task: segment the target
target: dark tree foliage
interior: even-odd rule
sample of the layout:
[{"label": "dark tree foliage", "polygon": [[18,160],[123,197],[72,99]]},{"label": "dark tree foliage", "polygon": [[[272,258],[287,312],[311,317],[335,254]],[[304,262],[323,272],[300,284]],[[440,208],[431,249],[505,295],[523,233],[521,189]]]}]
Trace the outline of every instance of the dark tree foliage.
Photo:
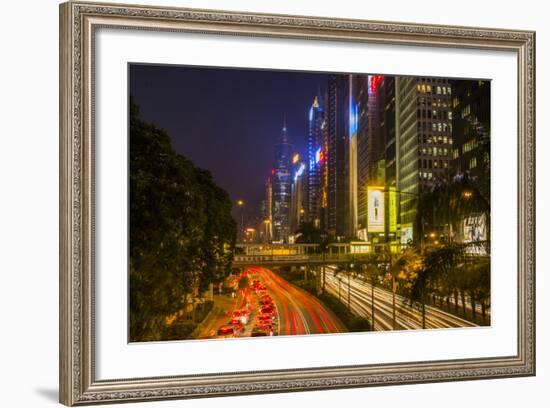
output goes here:
[{"label": "dark tree foliage", "polygon": [[130,337],[132,341],[159,340],[165,327],[165,318],[185,307],[190,295],[195,289],[204,290],[212,282],[229,272],[236,233],[236,225],[230,213],[232,204],[228,194],[216,185],[209,172],[195,167],[192,162],[174,151],[169,137],[165,131],[141,120],[138,107],[131,100],[130,113],[129,195],[130,211],[130,263]]}]

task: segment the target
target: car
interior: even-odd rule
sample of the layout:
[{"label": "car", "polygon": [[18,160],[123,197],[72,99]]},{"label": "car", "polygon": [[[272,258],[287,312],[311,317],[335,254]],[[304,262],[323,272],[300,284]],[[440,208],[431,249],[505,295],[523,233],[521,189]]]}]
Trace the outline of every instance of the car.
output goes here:
[{"label": "car", "polygon": [[269,327],[261,326],[256,326],[252,329],[251,336],[252,337],[256,337],[271,336],[273,335],[273,331]]},{"label": "car", "polygon": [[263,306],[268,306],[273,304],[273,301],[270,299],[261,299],[259,302],[260,305]]},{"label": "car", "polygon": [[220,327],[217,332],[217,337],[220,338],[230,338],[237,337],[237,331],[234,326],[229,324],[230,325],[225,325]]},{"label": "car", "polygon": [[267,323],[271,323],[275,318],[276,317],[272,314],[260,314],[259,316],[258,314],[257,320],[258,322]]},{"label": "car", "polygon": [[236,336],[241,333],[244,329],[244,326],[240,320],[238,320],[238,321],[234,323],[231,321],[229,323],[234,329],[235,333],[236,331]]},{"label": "car", "polygon": [[242,310],[237,310],[233,312],[232,316],[232,320],[236,319],[242,323],[245,324],[247,324],[249,320],[250,314],[250,312],[249,311],[245,309],[240,309]]},{"label": "car", "polygon": [[260,313],[263,314],[271,314],[275,313],[275,308],[273,304],[271,304],[269,305],[261,306],[259,309]]},{"label": "car", "polygon": [[266,328],[273,331],[274,326],[275,326],[272,321],[261,321],[259,320],[255,322],[254,327],[259,327]]}]

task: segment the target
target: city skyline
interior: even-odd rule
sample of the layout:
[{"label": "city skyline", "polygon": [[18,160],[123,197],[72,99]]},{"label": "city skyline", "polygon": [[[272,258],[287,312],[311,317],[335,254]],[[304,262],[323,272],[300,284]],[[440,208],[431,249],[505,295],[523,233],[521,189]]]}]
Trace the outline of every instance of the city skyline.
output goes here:
[{"label": "city skyline", "polygon": [[[491,322],[491,149],[491,83],[487,80],[371,74],[316,73],[138,65],[130,67],[130,215],[131,337],[138,341],[310,334],[379,330],[406,330],[487,325]],[[160,301],[155,300],[156,289],[172,287]]]},{"label": "city skyline", "polygon": [[[246,210],[257,213],[263,197],[263,187],[273,168],[273,147],[279,139],[281,130],[286,120],[289,141],[299,153],[307,150],[308,121],[307,117],[313,94],[321,87],[326,85],[327,75],[323,73],[312,73],[288,71],[195,67],[164,65],[130,64],[129,93],[139,106],[143,118],[166,130],[173,141],[175,150],[188,157],[201,167],[210,170],[219,184],[229,192],[233,200],[243,199],[251,206]],[[234,164],[234,178],[227,170],[225,159],[226,152],[239,159]],[[223,101],[231,107],[220,114],[216,113],[218,106],[214,101]],[[232,145],[231,140],[239,140],[238,146]],[[235,181],[245,179],[251,182],[245,183]]]},{"label": "city skyline", "polygon": [[[279,146],[282,132],[290,147],[289,160],[297,154],[306,166],[307,177],[303,200],[307,208],[291,207],[290,191],[296,186],[287,185],[288,194],[284,207],[284,240],[279,235],[276,241],[287,242],[291,223],[290,212],[295,211],[294,229],[303,221],[313,222],[336,235],[356,235],[357,231],[349,224],[360,225],[359,238],[366,240],[367,194],[365,189],[357,189],[356,196],[343,198],[343,190],[350,190],[350,185],[339,180],[338,189],[334,180],[338,171],[342,173],[341,165],[328,155],[329,143],[333,152],[346,156],[350,147],[329,134],[322,135],[320,125],[335,127],[329,132],[350,132],[350,120],[325,116],[324,106],[336,103],[334,98],[342,98],[334,89],[351,86],[345,78],[355,78],[357,88],[377,87],[377,93],[358,95],[357,106],[363,105],[364,111],[380,109],[377,98],[395,99],[395,78],[400,78],[404,87],[414,87],[418,77],[359,74],[354,75],[268,70],[257,70],[133,64],[130,67],[130,94],[140,106],[143,117],[167,130],[176,149],[201,167],[211,171],[216,181],[228,191],[233,201],[242,203],[233,210],[235,220],[244,224],[240,227],[262,230],[261,222],[273,219],[265,213],[266,200],[265,193],[266,183],[272,182],[278,164],[274,149]],[[396,163],[390,159],[387,168],[378,168],[370,157],[381,156],[381,150],[395,150],[395,139],[383,148],[380,143],[391,132],[395,132],[395,101],[389,114],[369,114],[367,119],[354,124],[365,129],[355,129],[359,136],[350,139],[361,151],[354,153],[359,162],[355,164],[357,173],[354,177],[372,184],[381,184],[376,174],[382,171],[388,178],[382,184],[396,184]],[[450,81],[462,88],[470,82],[487,83],[488,81],[430,78],[437,82],[445,83],[445,94],[438,95],[448,109],[448,116],[438,123],[444,127],[443,132],[452,126]],[[429,163],[440,166],[422,173],[418,185],[429,183],[424,177],[440,175],[453,160],[451,142],[448,147],[443,147],[439,160],[430,160],[423,165],[426,171]],[[403,178],[402,215],[407,224],[412,224],[415,213],[409,203],[418,192],[415,182],[411,185],[410,174]],[[204,120],[205,113],[218,106],[214,101],[233,101],[231,108],[212,115],[220,120]],[[348,200],[355,200],[352,204],[357,212],[346,219],[335,208],[350,204]],[[321,152],[328,157],[323,174],[311,159]],[[417,147],[421,151],[433,148],[424,140]],[[225,155],[232,157],[231,171],[227,170]],[[410,150],[402,152],[403,157],[418,154]],[[462,167],[469,166],[462,155],[459,161]],[[324,182],[326,191],[321,191],[321,177],[327,178]],[[278,215],[278,200],[271,203]],[[324,136],[326,145],[318,152]],[[407,109],[415,110],[411,100]],[[476,160],[470,152],[468,160]],[[259,119],[255,121],[245,120],[252,117]],[[365,137],[361,133],[378,136]],[[275,182],[275,195],[279,191]],[[174,92],[179,86],[182,92]],[[334,203],[329,209],[328,201]],[[239,143],[231,143],[232,138]],[[269,225],[273,235],[273,225]]]}]

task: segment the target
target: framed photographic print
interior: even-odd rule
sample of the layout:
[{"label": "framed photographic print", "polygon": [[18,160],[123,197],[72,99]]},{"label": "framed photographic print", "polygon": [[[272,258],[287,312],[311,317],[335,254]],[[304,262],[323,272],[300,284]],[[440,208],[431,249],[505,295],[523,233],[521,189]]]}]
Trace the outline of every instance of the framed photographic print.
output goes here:
[{"label": "framed photographic print", "polygon": [[60,398],[67,405],[307,390],[535,375],[535,165],[535,54],[535,32],[125,5],[70,2],[60,5]]}]

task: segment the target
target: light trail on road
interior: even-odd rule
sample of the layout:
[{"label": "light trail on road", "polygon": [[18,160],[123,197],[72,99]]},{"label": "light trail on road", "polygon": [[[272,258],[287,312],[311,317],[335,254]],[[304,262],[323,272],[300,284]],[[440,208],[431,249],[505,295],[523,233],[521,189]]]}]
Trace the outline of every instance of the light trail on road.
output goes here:
[{"label": "light trail on road", "polygon": [[[306,291],[295,286],[270,270],[262,267],[248,267],[242,275],[248,276],[250,281],[258,281],[264,285],[267,293],[275,305],[275,322],[274,335],[299,335],[329,333],[338,333],[348,331],[335,314],[328,309],[314,296]],[[227,303],[225,307],[214,317],[209,321],[205,322],[197,338],[215,338],[220,337],[217,333],[220,328],[228,325],[233,312],[246,309],[250,310],[248,323],[243,325],[243,330],[239,330],[234,337],[250,337],[253,326],[257,323],[256,319],[259,314],[259,294],[249,288],[237,290],[235,299]]]},{"label": "light trail on road", "polygon": [[[371,284],[350,276],[350,310],[357,315],[372,320],[371,315]],[[375,286],[374,293],[375,319],[374,330],[393,330],[393,317],[392,292]],[[422,329],[422,312],[408,304],[406,298],[396,294],[396,307],[395,330]],[[431,306],[425,305],[426,319],[426,328],[476,327],[473,323]],[[347,304],[348,292],[348,277],[344,274],[341,283],[331,268],[326,268],[326,290],[335,297],[341,295],[343,304]]]},{"label": "light trail on road", "polygon": [[251,269],[251,272],[257,274],[264,282],[270,293],[273,298],[279,312],[279,335],[309,334],[328,333],[337,333],[347,331],[339,319],[311,294],[293,285],[270,270],[265,268],[256,267]]}]

